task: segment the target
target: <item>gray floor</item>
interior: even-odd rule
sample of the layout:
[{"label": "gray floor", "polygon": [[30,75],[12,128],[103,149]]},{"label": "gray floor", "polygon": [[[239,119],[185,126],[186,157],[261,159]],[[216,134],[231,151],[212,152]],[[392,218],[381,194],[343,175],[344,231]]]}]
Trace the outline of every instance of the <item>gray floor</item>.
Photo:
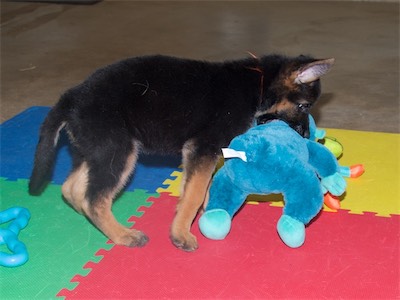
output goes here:
[{"label": "gray floor", "polygon": [[289,2],[253,1],[231,2],[203,1],[199,2],[183,1],[178,2],[128,1],[104,1],[94,5],[78,5],[39,3],[5,2],[1,1],[1,118],[2,122],[28,107],[36,105],[53,105],[64,90],[80,82],[96,68],[126,57],[147,54],[163,54],[216,61],[243,57],[250,51],[259,55],[266,53],[281,53],[289,55],[310,54],[320,58],[335,57],[337,62],[333,70],[323,80],[323,95],[314,112],[321,127],[400,133],[399,120],[399,4],[395,2]]}]

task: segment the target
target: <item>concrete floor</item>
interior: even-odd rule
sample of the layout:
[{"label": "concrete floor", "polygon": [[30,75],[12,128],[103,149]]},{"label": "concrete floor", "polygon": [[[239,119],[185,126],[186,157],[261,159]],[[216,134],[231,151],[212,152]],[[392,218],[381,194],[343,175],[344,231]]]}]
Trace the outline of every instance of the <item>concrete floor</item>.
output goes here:
[{"label": "concrete floor", "polygon": [[320,127],[324,127],[400,133],[399,120],[399,4],[395,2],[285,2],[256,2],[250,1],[234,2],[200,1],[161,2],[145,1],[104,1],[94,5],[78,5],[39,3],[5,2],[1,1],[1,118],[2,122],[28,107],[36,105],[53,105],[64,90],[80,82],[96,68],[126,57],[147,54],[163,54],[209,60],[220,60],[244,57],[247,50],[260,55],[264,53],[281,53],[291,55],[310,54],[320,58],[335,57],[337,62],[332,72],[323,79],[323,95],[314,112]]}]

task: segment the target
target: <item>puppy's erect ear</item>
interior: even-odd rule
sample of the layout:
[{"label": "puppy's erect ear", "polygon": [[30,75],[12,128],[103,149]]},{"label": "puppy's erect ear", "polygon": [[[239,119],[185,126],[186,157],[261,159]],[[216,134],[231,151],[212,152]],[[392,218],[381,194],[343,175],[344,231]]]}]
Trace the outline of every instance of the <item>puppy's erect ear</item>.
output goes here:
[{"label": "puppy's erect ear", "polygon": [[297,76],[295,78],[295,83],[298,84],[305,83],[309,83],[317,80],[322,76],[326,74],[331,68],[334,63],[334,58],[329,58],[331,59],[318,60],[301,67],[297,72]]}]

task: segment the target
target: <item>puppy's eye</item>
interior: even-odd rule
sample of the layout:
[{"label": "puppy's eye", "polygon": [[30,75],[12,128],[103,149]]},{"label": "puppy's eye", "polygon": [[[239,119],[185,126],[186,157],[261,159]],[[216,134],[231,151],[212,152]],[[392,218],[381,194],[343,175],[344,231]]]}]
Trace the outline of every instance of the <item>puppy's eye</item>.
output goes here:
[{"label": "puppy's eye", "polygon": [[304,113],[309,113],[311,106],[311,104],[309,103],[301,103],[297,104],[299,110]]}]

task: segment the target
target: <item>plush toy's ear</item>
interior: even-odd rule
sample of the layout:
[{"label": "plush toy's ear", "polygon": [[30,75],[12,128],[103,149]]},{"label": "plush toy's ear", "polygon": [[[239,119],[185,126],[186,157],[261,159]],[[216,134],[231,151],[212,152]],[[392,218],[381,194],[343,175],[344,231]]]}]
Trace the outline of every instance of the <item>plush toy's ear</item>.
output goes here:
[{"label": "plush toy's ear", "polygon": [[331,59],[318,60],[301,67],[298,71],[295,81],[296,84],[309,83],[317,80],[322,76],[326,74],[330,70],[334,63],[334,58],[329,58]]}]

